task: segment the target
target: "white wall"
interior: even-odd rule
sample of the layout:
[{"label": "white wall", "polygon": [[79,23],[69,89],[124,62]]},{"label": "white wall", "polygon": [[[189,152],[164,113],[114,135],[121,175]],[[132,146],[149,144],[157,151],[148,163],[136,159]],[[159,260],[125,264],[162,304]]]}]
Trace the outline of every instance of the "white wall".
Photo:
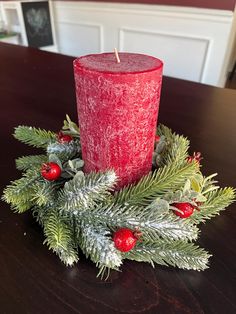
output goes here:
[{"label": "white wall", "polygon": [[115,4],[92,2],[60,2],[54,1],[53,6],[56,32],[60,52],[70,55],[78,56],[90,53],[97,53],[105,51],[112,51],[115,46],[121,51],[137,52],[153,55],[163,60],[165,64],[164,71],[165,75],[181,78],[214,85],[223,86],[226,78],[226,68],[223,72],[226,60],[234,12],[228,11],[153,5]]},{"label": "white wall", "polygon": [[226,70],[227,72],[231,73],[231,71],[232,71],[236,61],[236,9],[234,12],[234,18],[232,28],[231,37],[229,43],[229,47],[230,49],[228,51],[228,62],[226,62],[225,66],[227,67]]},{"label": "white wall", "polygon": [[[59,53],[76,56],[107,51],[111,51],[116,47],[121,51],[145,53],[158,57],[164,61],[164,74],[170,76],[218,86],[224,86],[232,58],[232,43],[236,30],[233,26],[233,12],[229,11],[156,5],[128,4],[93,2],[86,2],[50,1],[52,17],[54,17],[54,24]],[[3,6],[19,8],[19,1],[0,2]],[[26,31],[22,30],[22,39]]]},{"label": "white wall", "polygon": [[0,5],[0,7],[0,30],[2,25],[1,23],[3,22],[2,16],[1,7]]}]

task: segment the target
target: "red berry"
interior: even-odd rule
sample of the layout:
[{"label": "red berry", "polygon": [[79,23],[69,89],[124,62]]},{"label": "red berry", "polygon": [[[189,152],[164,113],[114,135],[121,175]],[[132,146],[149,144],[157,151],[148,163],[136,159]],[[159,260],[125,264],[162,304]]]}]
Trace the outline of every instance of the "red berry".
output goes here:
[{"label": "red berry", "polygon": [[155,137],[155,141],[157,144],[160,140],[160,136],[156,135]]},{"label": "red berry", "polygon": [[73,137],[69,135],[65,134],[62,134],[64,133],[60,131],[57,136],[57,139],[59,143],[63,144],[71,142],[73,139]]},{"label": "red berry", "polygon": [[134,248],[135,244],[136,246],[137,238],[132,230],[125,228],[121,228],[114,233],[113,238],[114,244],[117,249],[122,252],[127,252]]},{"label": "red berry", "polygon": [[44,163],[41,168],[41,175],[47,180],[52,181],[56,180],[60,177],[61,173],[61,169],[59,165],[57,163],[51,162],[47,162],[49,163]]},{"label": "red berry", "polygon": [[195,160],[199,165],[201,160],[202,160],[201,153],[199,152],[196,153],[195,151],[193,154],[193,156],[188,156],[187,159],[188,162],[191,162]]},{"label": "red berry", "polygon": [[189,203],[173,203],[172,206],[176,207],[179,211],[173,209],[173,210],[175,214],[176,215],[182,218],[187,218],[192,215],[192,214],[194,210],[194,206]]}]

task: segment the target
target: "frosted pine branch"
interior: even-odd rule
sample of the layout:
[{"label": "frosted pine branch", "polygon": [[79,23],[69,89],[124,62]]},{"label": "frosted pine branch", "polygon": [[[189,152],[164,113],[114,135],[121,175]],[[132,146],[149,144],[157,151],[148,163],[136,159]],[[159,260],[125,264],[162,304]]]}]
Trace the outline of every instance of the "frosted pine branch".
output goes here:
[{"label": "frosted pine branch", "polygon": [[86,257],[90,257],[91,260],[100,268],[104,267],[104,266],[109,268],[118,270],[122,263],[122,257],[121,253],[114,247],[114,243],[111,237],[111,233],[109,229],[104,226],[97,224],[82,222],[81,225],[81,231],[79,239],[79,244]]},{"label": "frosted pine branch", "polygon": [[155,241],[160,238],[171,240],[176,240],[180,239],[185,240],[195,240],[198,236],[198,228],[192,224],[188,223],[184,220],[176,216],[171,212],[168,214],[159,213],[154,209],[146,208],[142,208],[135,206],[117,206],[110,205],[103,207],[91,209],[89,213],[85,210],[76,211],[74,216],[80,217],[84,220],[90,222],[98,222],[104,225],[106,225],[113,229],[117,227],[126,227],[135,230],[136,227],[142,232],[142,238],[151,241]]},{"label": "frosted pine branch", "polygon": [[65,161],[74,157],[80,152],[80,145],[78,140],[73,140],[72,142],[66,143],[52,142],[48,144],[47,149],[47,153],[50,154],[55,154],[61,159]]},{"label": "frosted pine branch", "polygon": [[73,179],[65,183],[64,189],[60,192],[59,204],[61,209],[74,213],[80,210],[87,209],[94,206],[97,202],[101,202],[106,201],[109,196],[111,191],[115,184],[117,179],[116,175],[114,171],[108,171],[104,173],[92,173],[85,176],[80,172],[75,175]]},{"label": "frosted pine branch", "polygon": [[197,270],[199,271],[208,268],[208,260],[211,255],[203,249],[191,243],[177,241],[169,242],[159,241],[155,243],[138,243],[135,248],[131,251],[125,254],[125,258],[142,262],[150,262],[154,267],[154,263],[162,265],[166,265],[177,266],[178,268],[191,270]]},{"label": "frosted pine branch", "polygon": [[50,206],[54,205],[57,201],[57,192],[56,190],[58,185],[57,182],[53,182],[44,180],[39,180],[41,181],[36,182],[33,188],[34,190],[34,195],[32,199],[34,202],[36,206]]}]

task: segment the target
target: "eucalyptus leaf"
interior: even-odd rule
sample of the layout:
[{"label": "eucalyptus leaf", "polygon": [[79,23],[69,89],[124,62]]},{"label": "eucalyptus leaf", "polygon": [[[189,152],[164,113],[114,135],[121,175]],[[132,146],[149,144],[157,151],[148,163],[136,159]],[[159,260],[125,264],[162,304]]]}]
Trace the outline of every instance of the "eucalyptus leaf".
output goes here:
[{"label": "eucalyptus leaf", "polygon": [[50,154],[48,160],[50,161],[48,162],[53,162],[59,165],[62,170],[63,168],[62,164],[59,158],[56,154]]},{"label": "eucalyptus leaf", "polygon": [[155,151],[160,154],[164,149],[166,145],[165,136],[162,135],[160,138],[160,140],[158,144],[156,146]]},{"label": "eucalyptus leaf", "polygon": [[197,180],[195,180],[197,179],[193,177],[191,180],[191,187],[194,191],[199,192],[201,191],[201,186]]},{"label": "eucalyptus leaf", "polygon": [[80,133],[80,131],[78,125],[72,121],[71,120],[69,116],[67,114],[66,116],[66,120],[64,120],[64,124],[62,128],[63,129],[65,134],[69,134],[74,136],[75,137],[79,137]]},{"label": "eucalyptus leaf", "polygon": [[207,198],[201,194],[200,193],[196,196],[195,201],[196,202],[206,202]]},{"label": "eucalyptus leaf", "polygon": [[168,213],[169,211],[169,204],[166,200],[159,198],[156,199],[147,207],[151,209],[155,209],[159,213]]},{"label": "eucalyptus leaf", "polygon": [[186,193],[184,192],[189,191],[191,187],[191,183],[189,179],[187,179],[183,189],[183,193]]}]

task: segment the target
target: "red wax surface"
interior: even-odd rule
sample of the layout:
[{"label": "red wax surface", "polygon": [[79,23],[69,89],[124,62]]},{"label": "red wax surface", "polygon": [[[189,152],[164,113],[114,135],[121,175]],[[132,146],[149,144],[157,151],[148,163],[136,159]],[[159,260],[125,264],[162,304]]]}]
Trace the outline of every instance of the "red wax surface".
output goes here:
[{"label": "red wax surface", "polygon": [[151,170],[155,136],[161,88],[163,63],[158,59],[146,55],[130,53],[119,53],[120,63],[117,63],[114,52],[101,54],[91,55],[78,58],[74,62],[74,69],[76,90],[77,104],[81,137],[82,156],[85,163],[84,171],[88,173],[92,171],[104,171],[108,169],[114,169],[119,178],[118,189],[130,183],[134,183]]}]

